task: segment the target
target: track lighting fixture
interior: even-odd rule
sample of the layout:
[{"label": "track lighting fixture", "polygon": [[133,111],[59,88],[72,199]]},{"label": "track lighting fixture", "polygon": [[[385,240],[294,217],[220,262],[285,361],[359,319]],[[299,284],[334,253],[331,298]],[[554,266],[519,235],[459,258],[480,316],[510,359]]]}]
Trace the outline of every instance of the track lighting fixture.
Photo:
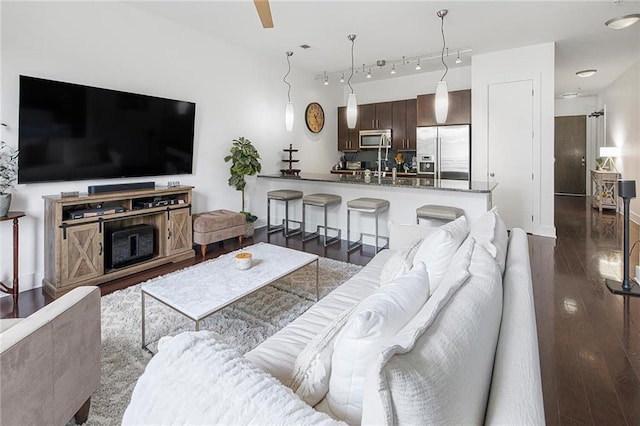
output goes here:
[{"label": "track lighting fixture", "polygon": [[392,66],[392,68],[390,72],[390,74],[396,74],[395,66],[395,62]]},{"label": "track lighting fixture", "polygon": [[370,79],[372,77],[371,74],[371,67],[369,67],[369,70],[367,74],[366,78]]},{"label": "track lighting fixture", "polygon": [[328,76],[326,70],[324,73],[324,85],[328,85],[329,84],[328,80]]},{"label": "track lighting fixture", "polygon": [[415,68],[417,70],[421,70],[422,68],[420,63],[420,59],[418,59],[417,64]]},{"label": "track lighting fixture", "polygon": [[344,83],[345,79],[344,81],[344,73],[342,73],[342,75],[339,81],[341,82],[339,83]]},{"label": "track lighting fixture", "polygon": [[355,34],[351,34],[347,36],[351,43],[351,73],[347,81],[351,92],[348,96],[346,112],[347,116],[347,127],[350,129],[354,129],[357,121],[357,113],[358,113],[356,96],[351,85],[351,80],[353,76],[354,70],[354,47],[356,35]]},{"label": "track lighting fixture", "polygon": [[460,57],[460,51],[458,51],[456,60],[455,61],[456,64],[460,64],[462,61],[462,59]]},{"label": "track lighting fixture", "polygon": [[291,51],[287,51],[286,56],[288,68],[283,80],[288,87],[287,95],[288,99],[285,110],[285,125],[287,131],[291,132],[293,128],[294,118],[294,108],[291,99],[290,95],[291,91],[291,84],[286,80],[291,70],[290,58],[294,53]]}]

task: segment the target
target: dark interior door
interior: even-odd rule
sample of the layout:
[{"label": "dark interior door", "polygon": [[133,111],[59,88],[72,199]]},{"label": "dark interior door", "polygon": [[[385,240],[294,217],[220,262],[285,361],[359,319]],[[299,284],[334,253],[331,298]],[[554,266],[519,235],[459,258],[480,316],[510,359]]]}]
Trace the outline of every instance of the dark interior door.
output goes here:
[{"label": "dark interior door", "polygon": [[572,116],[555,117],[555,193],[586,195],[586,190],[585,182],[586,176],[586,115]]}]

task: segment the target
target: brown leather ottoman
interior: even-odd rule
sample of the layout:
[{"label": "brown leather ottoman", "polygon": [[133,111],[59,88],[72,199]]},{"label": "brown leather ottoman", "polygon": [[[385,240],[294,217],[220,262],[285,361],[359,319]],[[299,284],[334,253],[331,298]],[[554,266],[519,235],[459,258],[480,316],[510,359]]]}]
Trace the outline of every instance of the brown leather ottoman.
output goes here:
[{"label": "brown leather ottoman", "polygon": [[209,212],[199,213],[193,215],[193,242],[201,246],[201,253],[204,259],[206,254],[207,244],[213,243],[236,237],[238,237],[241,244],[242,238],[246,231],[246,218],[244,214],[222,209]]}]

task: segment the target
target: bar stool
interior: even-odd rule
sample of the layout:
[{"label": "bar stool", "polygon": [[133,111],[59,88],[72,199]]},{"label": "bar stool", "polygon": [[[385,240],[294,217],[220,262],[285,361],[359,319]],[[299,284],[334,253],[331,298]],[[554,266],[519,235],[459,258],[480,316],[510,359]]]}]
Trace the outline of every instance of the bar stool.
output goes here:
[{"label": "bar stool", "polygon": [[461,209],[456,207],[437,205],[424,205],[416,209],[416,223],[419,224],[421,218],[430,220],[433,224],[443,224],[447,222],[452,221],[464,215],[464,211]]},{"label": "bar stool", "polygon": [[[341,202],[341,197],[337,195],[321,193],[317,193],[315,194],[307,195],[303,197],[302,222],[302,241],[306,241],[320,237],[320,228],[324,229],[323,238],[324,236],[324,248],[330,244],[340,241],[341,233],[341,228],[327,227],[327,207],[334,205],[339,205]],[[307,205],[312,206],[323,207],[324,225],[317,225],[316,232],[308,233],[306,232],[305,223],[305,211]],[[336,231],[337,235],[328,239],[327,232],[328,230]]]},{"label": "bar stool", "polygon": [[[389,237],[379,236],[378,227],[378,219],[379,213],[383,212],[388,209],[390,204],[388,200],[373,198],[367,198],[363,197],[348,201],[347,204],[347,239],[348,247],[347,249],[349,252],[357,248],[362,246],[362,239],[363,235],[375,237],[375,247],[376,253],[389,245]],[[357,211],[361,213],[375,214],[375,234],[360,233],[360,236],[358,240],[351,243],[350,238],[350,217],[351,211]],[[378,246],[379,239],[383,240],[386,243],[381,247]]]},{"label": "bar stool", "polygon": [[[289,220],[289,202],[302,199],[303,195],[302,191],[284,189],[280,190],[276,190],[267,192],[267,230],[268,234],[283,230],[283,235],[287,238],[291,236],[296,235],[302,231],[301,227],[292,230],[289,226],[289,222],[301,224],[301,221]],[[271,200],[278,201],[285,201],[285,217],[282,222],[282,225],[278,225],[272,226],[270,219],[270,208]]]}]

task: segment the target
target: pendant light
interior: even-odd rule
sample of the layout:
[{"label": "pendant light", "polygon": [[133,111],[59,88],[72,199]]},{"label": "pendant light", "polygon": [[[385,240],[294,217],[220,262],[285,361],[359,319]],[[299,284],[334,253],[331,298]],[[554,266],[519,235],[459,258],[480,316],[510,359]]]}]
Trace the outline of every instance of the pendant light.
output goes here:
[{"label": "pendant light", "polygon": [[284,83],[288,86],[288,94],[287,92],[288,99],[285,110],[285,123],[286,129],[289,133],[293,130],[294,116],[294,109],[293,104],[291,101],[290,95],[291,89],[291,85],[286,79],[290,72],[291,68],[290,62],[290,58],[294,53],[291,51],[286,51],[286,57],[288,66],[288,70],[283,79]]},{"label": "pendant light", "polygon": [[448,67],[444,59],[444,54],[446,46],[444,31],[444,17],[448,14],[448,9],[443,9],[437,12],[437,16],[441,18],[441,31],[443,43],[441,54],[441,61],[445,68],[443,76],[436,86],[435,99],[435,111],[436,121],[439,125],[445,123],[448,115],[448,103],[449,105],[447,82],[446,84],[445,77],[448,71]]},{"label": "pendant light", "polygon": [[355,128],[357,120],[358,109],[356,96],[354,92],[350,82],[354,72],[354,41],[357,35],[351,34],[347,36],[351,43],[351,73],[347,81],[351,92],[348,96],[346,112],[347,116],[347,125],[349,129]]}]

